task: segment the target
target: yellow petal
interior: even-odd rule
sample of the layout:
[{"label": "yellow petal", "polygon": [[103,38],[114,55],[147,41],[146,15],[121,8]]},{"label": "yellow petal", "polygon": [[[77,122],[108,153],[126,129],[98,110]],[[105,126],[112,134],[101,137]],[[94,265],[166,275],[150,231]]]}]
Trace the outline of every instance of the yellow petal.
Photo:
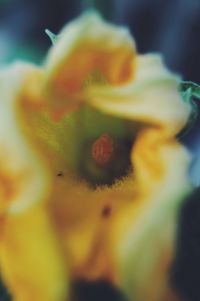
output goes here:
[{"label": "yellow petal", "polygon": [[170,135],[179,132],[187,122],[191,109],[189,105],[183,102],[178,91],[178,79],[165,68],[159,56],[157,55],[143,55],[141,56],[137,56],[136,61],[135,79],[129,84],[125,85],[122,87],[115,87],[108,86],[103,88],[92,86],[88,87],[88,97],[86,98],[89,103],[96,108],[108,114],[139,121],[149,124],[165,127],[166,131],[168,131]]},{"label": "yellow petal", "polygon": [[68,279],[62,259],[61,252],[59,249],[57,240],[54,236],[50,222],[47,214],[47,210],[46,206],[34,205],[18,214],[7,214],[1,221],[1,226],[2,230],[0,248],[0,263],[2,276],[6,286],[13,296],[14,300],[21,301],[32,301],[36,300],[55,301],[59,300],[63,301],[67,294],[68,288]]},{"label": "yellow petal", "polygon": [[[134,71],[135,45],[126,28],[113,26],[103,21],[100,16],[95,13],[87,13],[67,25],[60,33],[57,41],[48,54],[45,66],[46,73],[45,84],[47,92],[51,99],[56,97],[56,103],[52,100],[51,104],[55,107],[61,107],[73,105],[76,106],[83,101],[83,96],[79,95],[87,84],[88,77],[91,75],[95,78],[95,73],[101,73],[100,77],[103,77],[105,81],[113,85],[118,85],[124,83],[132,78]],[[99,75],[97,81],[99,81]]]},{"label": "yellow petal", "polygon": [[173,255],[177,216],[180,205],[191,189],[187,174],[190,160],[187,151],[178,143],[174,140],[165,137],[165,132],[160,129],[148,129],[140,134],[137,141],[132,154],[132,158],[135,169],[135,179],[139,192],[135,205],[129,205],[123,215],[116,216],[111,233],[110,240],[115,259],[118,264],[118,285],[122,287],[131,300],[144,301],[159,301],[163,300],[169,284],[169,269]]},{"label": "yellow petal", "polygon": [[66,277],[62,262],[62,258],[61,253],[56,243],[53,230],[48,219],[45,202],[49,194],[51,185],[51,179],[42,159],[38,154],[26,135],[26,127],[23,122],[19,104],[20,100],[19,93],[24,82],[27,77],[34,69],[32,65],[18,63],[5,70],[1,70],[0,77],[0,91],[1,95],[0,110],[0,158],[1,162],[0,169],[0,213],[1,219],[0,262],[3,278],[17,301],[44,300],[62,300],[66,292]]}]

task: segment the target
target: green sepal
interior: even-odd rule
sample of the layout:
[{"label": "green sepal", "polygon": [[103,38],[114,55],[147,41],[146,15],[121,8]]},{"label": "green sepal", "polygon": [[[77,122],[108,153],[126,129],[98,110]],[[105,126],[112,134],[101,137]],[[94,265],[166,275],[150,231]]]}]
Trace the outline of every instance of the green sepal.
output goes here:
[{"label": "green sepal", "polygon": [[191,96],[193,96],[197,98],[198,99],[200,99],[200,85],[197,84],[191,81],[182,81],[180,84],[179,88],[181,93],[186,93],[184,92],[190,91]]},{"label": "green sepal", "polygon": [[179,91],[182,97],[183,101],[190,104],[191,108],[191,113],[188,122],[186,126],[181,132],[178,136],[178,138],[181,138],[188,134],[193,127],[197,119],[198,115],[198,107],[196,103],[193,99],[195,98],[200,100],[200,86],[197,84],[193,82],[189,81],[181,81],[179,87]]},{"label": "green sepal", "polygon": [[45,33],[47,34],[51,41],[53,45],[55,44],[58,38],[58,35],[55,34],[50,31],[51,30],[45,29]]}]

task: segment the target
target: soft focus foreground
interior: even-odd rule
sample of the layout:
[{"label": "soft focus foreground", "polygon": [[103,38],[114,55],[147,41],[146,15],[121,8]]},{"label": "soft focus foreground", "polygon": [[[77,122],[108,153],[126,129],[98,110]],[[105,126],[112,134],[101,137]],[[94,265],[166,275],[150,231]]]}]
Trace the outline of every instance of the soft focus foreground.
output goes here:
[{"label": "soft focus foreground", "polygon": [[1,95],[0,122],[1,165],[0,169],[1,241],[0,257],[3,278],[14,299],[18,301],[40,300],[45,301],[70,300],[70,296],[73,292],[70,283],[76,279],[91,281],[102,279],[121,289],[129,301],[162,301],[168,292],[169,267],[173,254],[173,245],[177,214],[179,206],[191,189],[187,176],[189,160],[188,153],[176,139],[176,135],[184,128],[190,115],[190,106],[182,100],[177,88],[179,79],[165,68],[160,57],[153,55],[139,55],[127,29],[113,26],[105,22],[95,13],[87,13],[65,27],[50,50],[43,68],[20,62],[2,70],[0,74]]}]

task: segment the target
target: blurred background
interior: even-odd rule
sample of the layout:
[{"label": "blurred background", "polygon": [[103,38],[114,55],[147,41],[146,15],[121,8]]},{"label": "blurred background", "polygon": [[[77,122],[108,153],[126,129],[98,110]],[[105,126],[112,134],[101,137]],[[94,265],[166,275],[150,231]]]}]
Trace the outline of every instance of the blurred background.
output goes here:
[{"label": "blurred background", "polygon": [[[140,53],[153,52],[161,52],[168,67],[172,70],[182,75],[183,79],[193,81],[200,84],[200,0],[96,0],[96,5],[106,18],[118,24],[122,24],[129,27],[135,39]],[[17,59],[24,59],[41,64],[51,43],[44,31],[47,28],[57,34],[64,24],[80,14],[83,10],[92,5],[92,0],[83,1],[77,0],[0,0],[0,65],[5,65]],[[180,217],[177,250],[177,254],[172,271],[172,284],[175,290],[184,300],[199,301],[200,296],[200,191],[198,188],[182,209]],[[191,178],[196,187],[200,185],[200,118],[198,118],[191,132],[183,138],[183,142],[187,145],[193,156],[193,161],[191,167]],[[101,297],[102,300],[119,300],[112,296],[116,295],[108,289],[107,296]],[[1,287],[0,301],[8,297]],[[88,296],[85,300],[91,300]]]}]

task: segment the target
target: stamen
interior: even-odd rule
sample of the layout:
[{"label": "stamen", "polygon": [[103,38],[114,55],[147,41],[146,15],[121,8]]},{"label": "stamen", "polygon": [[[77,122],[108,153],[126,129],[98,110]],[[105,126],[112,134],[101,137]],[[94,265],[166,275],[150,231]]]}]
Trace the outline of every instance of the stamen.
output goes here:
[{"label": "stamen", "polygon": [[93,143],[92,150],[92,156],[96,163],[100,165],[106,165],[110,160],[112,156],[114,149],[113,145],[113,141],[111,137],[107,134],[103,134]]}]

